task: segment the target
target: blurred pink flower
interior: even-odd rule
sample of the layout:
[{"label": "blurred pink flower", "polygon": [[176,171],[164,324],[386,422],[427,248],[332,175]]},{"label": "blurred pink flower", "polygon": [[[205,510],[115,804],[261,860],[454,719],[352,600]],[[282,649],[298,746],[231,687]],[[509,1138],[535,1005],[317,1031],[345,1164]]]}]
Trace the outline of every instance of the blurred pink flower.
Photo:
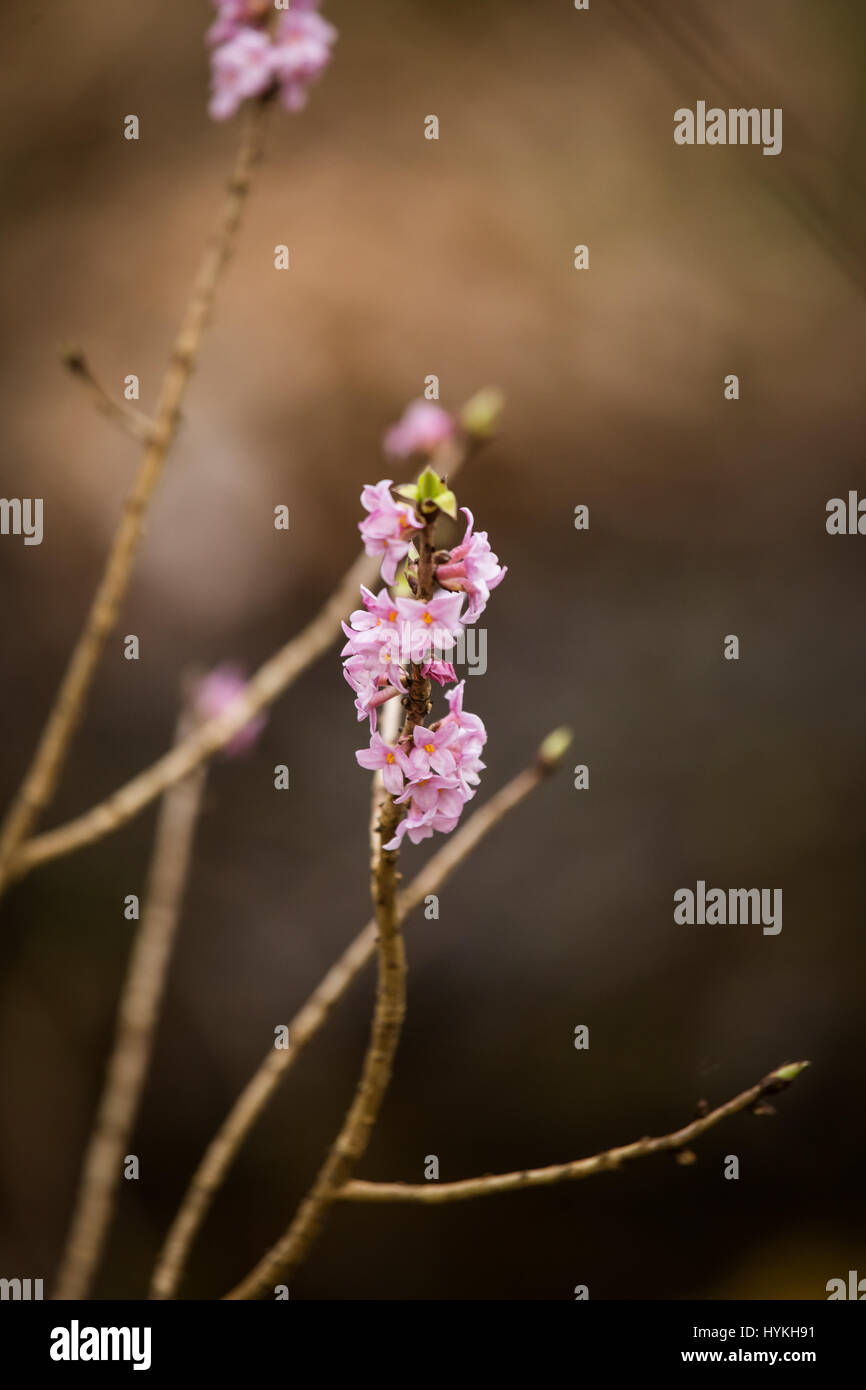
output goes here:
[{"label": "blurred pink flower", "polygon": [[319,78],[331,59],[331,49],[337,38],[337,30],[316,12],[318,0],[294,0],[290,11],[282,16],[277,25],[273,54],[273,70],[280,83],[283,105],[290,111],[301,110],[306,103],[309,86]]},{"label": "blurred pink flower", "polygon": [[437,404],[420,398],[409,405],[398,423],[387,430],[383,444],[386,452],[394,456],[404,458],[415,452],[429,453],[453,434],[455,427],[454,419]]},{"label": "blurred pink flower", "polygon": [[279,87],[284,105],[288,110],[298,111],[305,105],[309,86],[321,75],[330,60],[332,47],[338,36],[336,29],[317,13],[319,0],[294,0],[290,9],[280,15],[272,31],[266,23],[275,14],[271,0],[215,0],[218,14],[206,37],[214,49],[212,56],[212,95],[209,109],[212,117],[219,120],[231,117],[245,99],[262,95],[275,85]]},{"label": "blurred pink flower", "polygon": [[217,16],[207,34],[207,41],[213,45],[224,43],[235,37],[244,26],[253,26],[269,12],[271,7],[267,0],[212,0],[217,11]]},{"label": "blurred pink flower", "polygon": [[262,94],[271,86],[274,79],[270,39],[265,33],[249,28],[242,28],[230,39],[216,48],[212,55],[212,93],[209,109],[210,114],[215,120],[229,119],[246,99]]},{"label": "blurred pink flower", "polygon": [[[222,715],[246,689],[247,684],[241,668],[227,664],[216,668],[199,681],[194,694],[194,709],[200,719],[206,720]],[[253,717],[226,746],[224,751],[227,756],[237,756],[249,751],[254,745],[266,722],[266,715],[260,714]]]}]

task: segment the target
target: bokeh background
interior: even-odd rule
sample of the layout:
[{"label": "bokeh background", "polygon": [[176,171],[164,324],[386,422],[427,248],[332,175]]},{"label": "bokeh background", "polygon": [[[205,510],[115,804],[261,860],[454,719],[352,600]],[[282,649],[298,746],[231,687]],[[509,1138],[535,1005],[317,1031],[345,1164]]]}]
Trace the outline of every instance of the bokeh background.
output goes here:
[{"label": "bokeh background", "polygon": [[[788,1059],[814,1063],[771,1118],[740,1117],[707,1135],[691,1168],[660,1158],[594,1181],[438,1209],[339,1209],[291,1290],[293,1297],[332,1299],[568,1299],[585,1282],[592,1298],[824,1298],[827,1279],[866,1269],[864,1230],[864,661],[862,539],[825,534],[826,500],[866,486],[863,468],[865,11],[859,0],[609,0],[579,14],[567,0],[380,0],[369,6],[334,0],[324,10],[341,31],[334,65],[301,117],[278,114],[121,617],[47,827],[84,810],[161,754],[171,737],[183,672],[231,658],[253,669],[306,621],[357,552],[358,490],[385,473],[380,436],[433,372],[450,408],[487,383],[509,398],[501,436],[459,484],[510,573],[488,609],[489,671],[466,690],[491,732],[481,799],[527,762],[547,729],[569,722],[592,787],[575,792],[567,769],[501,826],[443,891],[439,922],[411,921],[409,1014],[391,1093],[359,1176],[420,1181],[425,1154],[438,1154],[443,1179],[567,1159],[687,1122],[699,1098],[719,1103]],[[59,343],[78,342],[113,391],[134,371],[148,409],[239,132],[206,117],[205,0],[68,0],[63,6],[7,0],[0,145],[4,193],[3,494],[45,497],[45,543],[0,542],[4,797],[18,784],[88,604],[138,454],[58,366]],[[367,917],[367,778],[353,762],[360,736],[335,648],[278,702],[254,756],[213,766],[153,1070],[133,1145],[143,1176],[125,1184],[97,1296],[140,1298],[166,1227],[205,1144],[273,1038]],[[65,1233],[131,942],[123,896],[143,892],[154,808],[113,837],[36,872],[2,906],[0,1273],[51,1279]],[[283,1230],[346,1110],[366,1039],[374,982],[369,970],[292,1073],[237,1163],[196,1248],[184,1296],[220,1296]],[[675,926],[672,893],[696,882],[784,889],[784,931]],[[697,102],[784,108],[784,149],[675,147],[672,112]],[[273,791],[274,764],[291,766],[292,792]],[[273,271],[274,244],[291,246],[291,273]],[[273,532],[275,504],[291,506],[291,533]],[[122,659],[123,634],[139,634],[141,661]],[[121,138],[126,113],[141,117],[140,142]],[[726,633],[741,637],[740,662],[722,660]],[[574,244],[590,245],[590,271],[572,269]],[[722,398],[728,372],[741,376],[740,402]],[[590,506],[590,531],[573,530],[576,504]],[[590,1051],[572,1047],[576,1024],[590,1025]],[[442,122],[438,144],[422,138],[428,113]],[[431,853],[429,843],[405,854],[409,873]],[[729,1153],[741,1158],[739,1182],[721,1176]]]}]

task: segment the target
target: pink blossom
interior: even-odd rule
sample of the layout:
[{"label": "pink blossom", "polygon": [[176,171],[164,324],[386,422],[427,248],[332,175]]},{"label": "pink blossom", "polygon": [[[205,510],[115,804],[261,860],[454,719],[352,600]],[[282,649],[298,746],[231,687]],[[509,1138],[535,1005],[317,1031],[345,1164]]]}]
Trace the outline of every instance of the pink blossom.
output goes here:
[{"label": "pink blossom", "polygon": [[399,749],[384,742],[379,734],[373,732],[369,748],[356,751],[356,759],[360,766],[371,771],[381,770],[385,787],[388,792],[396,797],[403,791],[404,778],[401,764],[405,761],[405,755]]},{"label": "pink blossom", "polygon": [[435,403],[424,399],[418,399],[407,407],[400,421],[386,432],[384,446],[387,453],[394,456],[404,458],[415,452],[429,453],[454,434],[455,423],[451,415]]},{"label": "pink blossom", "polygon": [[455,756],[457,764],[456,771],[466,801],[470,799],[475,795],[475,789],[480,783],[480,773],[486,766],[478,755],[480,748],[470,735],[462,734],[454,745]]},{"label": "pink blossom", "polygon": [[396,628],[379,626],[357,631],[343,624],[343,630],[348,640],[341,653],[343,657],[362,658],[368,670],[379,677],[394,681],[402,685],[404,679],[401,667],[400,635]]},{"label": "pink blossom", "polygon": [[376,729],[376,709],[387,700],[404,691],[406,678],[401,663],[400,634],[393,622],[375,616],[380,612],[397,615],[395,608],[384,608],[389,599],[386,589],[377,597],[362,587],[362,599],[366,607],[351,614],[351,626],[343,622],[342,627],[348,640],[341,651],[344,662],[344,676],[358,696],[355,702],[359,720],[369,716],[371,731]]},{"label": "pink blossom", "polygon": [[486,532],[473,533],[474,518],[468,508],[460,508],[467,519],[467,528],[462,542],[452,550],[449,561],[437,569],[437,582],[446,588],[465,591],[469,596],[469,604],[462,620],[467,623],[473,623],[486,607],[491,590],[498,587],[508,570],[499,566],[498,558],[492,551],[489,545]]},{"label": "pink blossom", "polygon": [[[247,683],[240,668],[228,664],[217,667],[198,682],[193,697],[193,706],[198,717],[204,721],[222,714],[246,691]],[[254,745],[267,720],[262,713],[251,718],[227,745],[224,750],[227,756],[236,756],[249,751]]]},{"label": "pink blossom", "polygon": [[465,682],[460,682],[458,686],[446,695],[449,706],[449,713],[442,722],[442,727],[452,725],[457,731],[457,739],[448,746],[456,761],[456,772],[467,800],[471,798],[480,780],[479,774],[485,767],[479,756],[487,740],[486,728],[479,716],[463,711],[463,698]]},{"label": "pink blossom", "polygon": [[214,0],[214,5],[218,12],[217,17],[207,34],[208,42],[213,45],[223,43],[235,37],[244,26],[255,26],[269,11],[271,7],[266,0]]},{"label": "pink blossom", "polygon": [[283,104],[290,111],[301,110],[306,103],[309,86],[319,78],[331,59],[331,49],[338,36],[335,28],[315,12],[318,3],[299,3],[295,0],[290,11],[280,18],[275,35],[273,63],[274,71],[280,82]]},{"label": "pink blossom", "polygon": [[413,844],[418,844],[424,839],[432,837],[434,832],[433,813],[426,814],[416,810],[410,805],[408,813],[399,823],[394,837],[383,848],[387,850],[395,850],[399,848],[403,838],[408,833],[409,837]]},{"label": "pink blossom", "polygon": [[410,797],[416,813],[432,816],[433,820],[453,819],[455,823],[460,816],[465,799],[458,785],[452,777],[439,775],[425,777],[408,788],[398,800],[402,802]]},{"label": "pink blossom", "polygon": [[415,845],[435,832],[448,833],[457,825],[465,798],[454,778],[433,776],[411,785],[397,800],[402,803],[409,802],[407,816],[399,823],[394,837],[383,847],[389,851],[398,848],[406,833]]},{"label": "pink blossom", "polygon": [[433,659],[423,664],[421,672],[422,676],[436,681],[441,686],[456,681],[457,677],[454,666],[450,663],[440,659]]},{"label": "pink blossom", "polygon": [[407,757],[408,764],[407,773],[411,781],[429,778],[433,774],[448,776],[454,774],[457,765],[455,757],[449,745],[455,742],[459,732],[456,727],[444,721],[436,731],[418,725],[413,732],[413,745]]},{"label": "pink blossom", "polygon": [[408,504],[394,502],[390,495],[391,480],[383,480],[374,486],[366,486],[361,493],[361,503],[370,515],[358,524],[366,551],[369,556],[383,555],[381,571],[383,578],[388,585],[394,583],[398,564],[404,559],[408,553],[414,533],[422,528],[422,523]]},{"label": "pink blossom", "polygon": [[479,748],[484,746],[487,740],[487,735],[485,727],[480,717],[463,710],[463,698],[465,690],[465,679],[457,685],[454,690],[447,693],[446,698],[449,708],[449,717],[462,730],[472,735],[479,740]]},{"label": "pink blossom", "polygon": [[379,646],[357,653],[347,644],[350,654],[343,666],[344,677],[357,695],[355,703],[359,721],[369,717],[371,731],[375,730],[377,720],[376,711],[379,706],[403,692],[405,677],[387,649]]},{"label": "pink blossom", "polygon": [[319,77],[330,61],[332,47],[337,38],[337,30],[317,13],[319,0],[294,0],[289,10],[280,16],[273,32],[266,24],[274,9],[272,0],[216,0],[217,18],[207,33],[208,42],[215,47],[212,57],[213,90],[209,113],[216,119],[224,119],[232,115],[244,100],[264,93],[275,84],[279,86],[284,106],[291,111],[299,111],[306,103],[309,87]]},{"label": "pink blossom", "polygon": [[245,99],[263,94],[273,83],[270,40],[265,33],[249,28],[242,28],[234,36],[214,50],[212,57],[212,94],[209,110],[212,117],[218,120],[226,119],[235,113]]},{"label": "pink blossom", "polygon": [[352,630],[361,631],[381,625],[394,625],[398,617],[396,605],[387,588],[381,589],[378,595],[373,595],[369,589],[361,585],[361,595],[364,609],[355,610],[349,617]]},{"label": "pink blossom", "polygon": [[439,590],[428,602],[400,597],[395,601],[399,619],[409,627],[409,644],[413,661],[422,661],[433,652],[441,653],[450,651],[463,630],[460,612],[463,601],[462,595]]},{"label": "pink blossom", "polygon": [[[360,766],[382,772],[387,791],[405,811],[385,849],[396,850],[406,836],[416,844],[438,832],[448,834],[456,827],[465,804],[473,798],[485,765],[480,756],[488,737],[482,719],[463,708],[465,681],[447,692],[448,713],[436,722],[412,726],[412,735],[390,745],[376,733],[376,711],[383,702],[408,692],[416,674],[444,685],[457,682],[453,664],[442,656],[453,648],[463,632],[465,593],[476,616],[505,573],[488,546],[486,533],[473,534],[474,519],[468,511],[465,538],[437,571],[447,583],[426,600],[391,596],[388,589],[361,589],[362,606],[342,626],[347,640],[342,652],[345,678],[355,691],[359,719],[370,718],[371,744],[355,754]],[[365,487],[360,497],[369,517],[359,525],[369,554],[384,554],[383,577],[392,582],[398,558],[408,552],[410,535],[422,527],[415,513],[392,500],[390,479]]]}]

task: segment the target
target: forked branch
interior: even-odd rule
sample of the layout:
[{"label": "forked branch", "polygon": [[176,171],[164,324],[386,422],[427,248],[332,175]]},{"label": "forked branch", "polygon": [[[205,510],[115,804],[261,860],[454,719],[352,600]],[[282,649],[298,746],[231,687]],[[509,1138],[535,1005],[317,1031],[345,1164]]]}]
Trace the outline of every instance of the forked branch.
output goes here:
[{"label": "forked branch", "polygon": [[[192,1179],[166,1239],[153,1276],[151,1297],[162,1299],[174,1297],[193,1242],[237,1154],[278,1087],[308,1043],[324,1025],[331,1012],[375,954],[377,929],[375,917],[363,928],[331,968],[289,1024],[290,1047],[282,1050],[271,1047],[208,1147]],[[535,764],[519,773],[468,819],[433,856],[408,887],[397,894],[396,918],[401,925],[428,896],[439,891],[457,868],[465,862],[490,831],[553,772],[567,749],[567,736],[562,732],[545,740]]]}]

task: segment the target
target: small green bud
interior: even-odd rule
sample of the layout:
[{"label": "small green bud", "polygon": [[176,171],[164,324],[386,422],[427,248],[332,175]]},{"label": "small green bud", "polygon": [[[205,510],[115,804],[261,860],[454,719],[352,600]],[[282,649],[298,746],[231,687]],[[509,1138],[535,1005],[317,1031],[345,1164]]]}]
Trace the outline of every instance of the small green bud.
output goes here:
[{"label": "small green bud", "polygon": [[774,1080],[778,1080],[786,1084],[790,1084],[794,1080],[810,1065],[809,1061],[803,1061],[798,1063],[786,1064],[779,1068],[771,1075],[769,1079]]},{"label": "small green bud", "polygon": [[491,438],[497,431],[505,400],[504,394],[496,388],[484,388],[473,396],[465,405],[461,413],[461,421],[464,428],[469,435],[479,439]]},{"label": "small green bud", "polygon": [[766,1076],[761,1084],[762,1094],[774,1094],[784,1089],[789,1085],[811,1064],[807,1061],[785,1064]]},{"label": "small green bud", "polygon": [[544,772],[552,772],[559,766],[573,741],[573,732],[567,727],[563,726],[551,732],[543,741],[538,751],[538,764]]},{"label": "small green bud", "polygon": [[395,489],[398,495],[410,501],[423,516],[430,516],[437,508],[455,520],[457,512],[457,500],[455,495],[433,469],[428,467],[420,475],[416,484],[405,485]]}]

